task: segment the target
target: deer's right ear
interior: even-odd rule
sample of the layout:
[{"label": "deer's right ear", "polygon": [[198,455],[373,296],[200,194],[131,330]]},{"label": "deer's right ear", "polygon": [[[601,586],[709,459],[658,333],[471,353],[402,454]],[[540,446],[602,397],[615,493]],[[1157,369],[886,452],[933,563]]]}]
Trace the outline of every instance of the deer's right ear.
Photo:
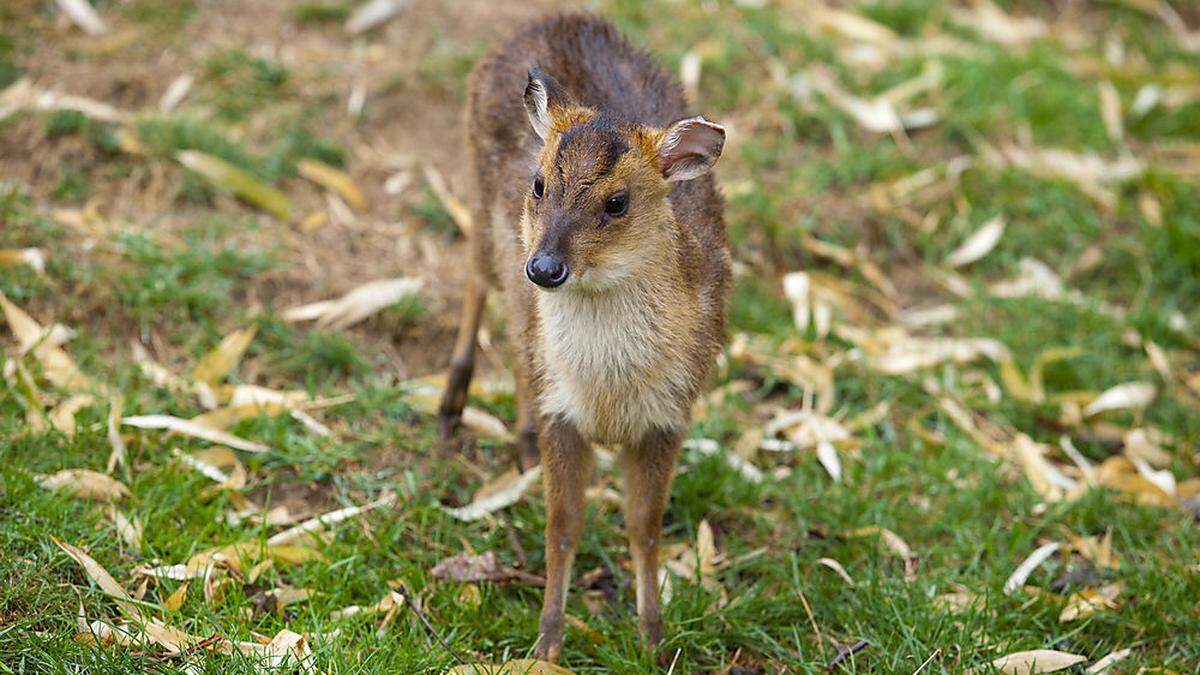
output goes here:
[{"label": "deer's right ear", "polygon": [[554,118],[570,107],[570,99],[565,89],[554,79],[534,66],[528,70],[528,79],[524,94],[524,105],[531,124],[538,135],[544,142],[554,125]]}]

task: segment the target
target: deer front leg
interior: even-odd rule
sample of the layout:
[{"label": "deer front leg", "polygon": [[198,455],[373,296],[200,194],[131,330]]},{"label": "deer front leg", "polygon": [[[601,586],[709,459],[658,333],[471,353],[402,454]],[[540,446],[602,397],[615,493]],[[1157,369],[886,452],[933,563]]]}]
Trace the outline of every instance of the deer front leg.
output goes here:
[{"label": "deer front leg", "polygon": [[546,530],[546,584],[535,655],[539,658],[557,662],[562,650],[565,605],[576,546],[582,529],[585,508],[584,493],[590,483],[593,463],[593,454],[590,446],[572,425],[562,420],[548,420],[540,437],[543,480],[547,511]]},{"label": "deer front leg", "polygon": [[477,336],[486,302],[487,288],[486,283],[481,279],[472,277],[468,281],[456,340],[447,376],[447,382],[438,411],[439,435],[444,440],[450,438],[461,419],[461,415],[466,403],[468,389],[473,375]]},{"label": "deer front leg", "polygon": [[636,579],[636,597],[640,631],[651,649],[661,640],[663,633],[657,574],[661,532],[675,466],[680,452],[681,439],[678,433],[662,431],[651,431],[638,443],[626,448],[622,457],[625,481],[625,513],[626,527]]}]

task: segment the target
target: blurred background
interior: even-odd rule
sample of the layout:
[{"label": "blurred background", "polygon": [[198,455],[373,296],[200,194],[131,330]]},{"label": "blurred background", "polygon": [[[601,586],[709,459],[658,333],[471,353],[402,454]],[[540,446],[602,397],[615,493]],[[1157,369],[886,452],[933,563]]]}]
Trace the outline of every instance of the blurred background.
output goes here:
[{"label": "blurred background", "polygon": [[[736,271],[728,350],[697,415],[666,523],[667,650],[678,672],[767,673],[843,668],[848,672],[1016,672],[1085,662],[1100,672],[1190,672],[1200,660],[1200,531],[1200,339],[1200,7],[1184,0],[595,1],[586,3],[402,0],[6,0],[0,7],[0,290],[6,322],[0,443],[0,663],[50,671],[71,663],[99,670],[264,668],[262,658],[305,670],[421,672],[522,657],[536,636],[543,515],[536,478],[511,471],[513,407],[501,302],[492,298],[467,430],[450,446],[436,441],[433,411],[458,320],[470,192],[461,123],[467,76],[474,62],[528,19],[569,7],[603,14],[681,79],[696,112],[725,124],[730,138],[718,167]],[[616,476],[600,472],[579,560],[564,664],[580,672],[649,672],[654,660],[638,647]],[[149,608],[123,601],[78,554],[85,550]],[[342,507],[357,508],[338,525],[288,529]],[[138,607],[175,633],[147,629]]]}]

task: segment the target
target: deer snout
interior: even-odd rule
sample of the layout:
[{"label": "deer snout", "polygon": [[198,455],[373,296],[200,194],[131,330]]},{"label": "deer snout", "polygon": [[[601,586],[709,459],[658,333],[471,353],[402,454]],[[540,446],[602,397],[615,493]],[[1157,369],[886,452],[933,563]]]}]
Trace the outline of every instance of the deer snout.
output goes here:
[{"label": "deer snout", "polygon": [[562,259],[556,255],[539,252],[530,257],[526,265],[526,274],[530,281],[543,288],[551,289],[563,285],[569,276],[569,268]]}]

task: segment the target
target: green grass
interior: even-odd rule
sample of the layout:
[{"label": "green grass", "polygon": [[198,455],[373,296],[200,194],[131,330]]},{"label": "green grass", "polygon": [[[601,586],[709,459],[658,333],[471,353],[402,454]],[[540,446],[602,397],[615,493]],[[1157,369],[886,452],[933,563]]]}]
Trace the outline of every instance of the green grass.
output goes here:
[{"label": "green grass", "polygon": [[[912,673],[986,672],[992,658],[1026,649],[1057,649],[1096,658],[1132,647],[1121,673],[1158,668],[1191,673],[1200,659],[1200,529],[1193,511],[1136,504],[1125,493],[1101,488],[1055,503],[1040,497],[1018,464],[988,455],[928,394],[937,386],[981,417],[1055,448],[1064,432],[1097,465],[1121,448],[1065,420],[1064,398],[1136,380],[1153,383],[1159,393],[1144,413],[1105,413],[1107,425],[1150,425],[1174,436],[1167,468],[1179,482],[1200,477],[1200,415],[1181,378],[1200,369],[1195,330],[1200,308],[1200,191],[1192,176],[1156,160],[1157,148],[1200,142],[1200,107],[1194,102],[1132,118],[1127,107],[1145,83],[1196,79],[1200,58],[1172,42],[1157,19],[1112,2],[1075,8],[1125,41],[1129,66],[1091,75],[1080,63],[1104,63],[1104,40],[1075,46],[1053,36],[1021,48],[997,46],[953,22],[948,3],[931,0],[876,0],[851,7],[917,44],[938,33],[966,41],[973,50],[940,58],[943,84],[913,101],[939,111],[938,124],[903,137],[869,133],[829,100],[793,97],[790,77],[814,65],[826,65],[847,91],[868,99],[923,72],[927,58],[907,50],[878,70],[848,62],[845,43],[777,4],[604,1],[596,6],[674,71],[691,49],[704,55],[696,112],[730,124],[730,140],[720,166],[732,254],[739,265],[727,323],[769,365],[726,353],[710,385],[743,387],[712,406],[689,433],[731,448],[773,413],[806,406],[801,355],[834,367],[834,414],[850,420],[884,402],[890,408],[838,449],[844,481],[834,482],[811,451],[755,455],[767,478],[754,484],[720,457],[685,450],[664,524],[664,542],[691,545],[705,520],[715,532],[723,599],[693,579],[673,577],[662,654],[679,656],[674,673]],[[277,528],[230,523],[225,516],[245,497],[265,510],[283,503],[312,515],[396,492],[397,505],[335,526],[314,560],[273,564],[254,583],[239,578],[211,603],[194,580],[180,609],[147,612],[194,635],[248,640],[288,629],[310,636],[317,672],[442,672],[457,661],[409,610],[402,607],[384,628],[378,615],[334,618],[335,609],[375,603],[390,586],[404,585],[441,638],[472,662],[526,657],[535,639],[542,590],[519,582],[464,586],[431,577],[438,561],[468,549],[536,574],[544,571],[545,511],[540,488],[488,519],[462,524],[438,507],[467,503],[483,481],[511,465],[512,446],[486,439],[445,446],[420,392],[398,378],[436,373],[451,349],[455,307],[436,291],[395,304],[348,331],[282,320],[312,268],[301,251],[402,219],[397,237],[419,236],[465,261],[457,227],[438,198],[423,186],[378,202],[354,224],[300,236],[292,224],[258,220],[242,205],[215,199],[174,164],[175,153],[189,148],[215,155],[286,191],[309,214],[318,196],[296,174],[296,162],[307,157],[347,169],[363,187],[382,180],[392,160],[363,167],[363,144],[387,156],[396,148],[371,114],[345,124],[345,87],[328,89],[328,64],[292,68],[223,41],[219,49],[201,37],[184,52],[199,81],[179,112],[140,115],[132,125],[148,156],[120,155],[115,128],[74,112],[35,112],[0,127],[0,142],[32,121],[56,150],[82,140],[94,148],[86,160],[60,153],[33,185],[0,181],[0,250],[39,246],[48,256],[44,276],[22,265],[0,265],[0,292],[44,323],[61,322],[79,332],[64,348],[122,401],[125,414],[201,415],[196,399],[157,388],[128,357],[132,338],[180,375],[235,327],[255,326],[257,334],[228,381],[354,399],[311,414],[333,431],[323,437],[287,415],[251,417],[227,431],[269,445],[267,453],[241,453],[251,485],[237,494],[218,489],[171,454],[209,445],[188,437],[124,428],[132,470],[122,510],[145,524],[141,548],[122,544],[103,506],[41,489],[34,477],[66,468],[106,468],[108,402],[100,397],[77,414],[74,436],[28,429],[18,380],[0,383],[0,672],[257,672],[250,660],[196,650],[164,659],[157,650],[93,645],[75,636],[80,602],[88,619],[117,619],[118,609],[49,538],[84,547],[130,591],[132,569],[150,562],[177,563],[213,547],[266,540]],[[999,365],[985,360],[887,377],[843,334],[799,333],[779,280],[793,270],[816,272],[863,292],[866,276],[811,253],[805,236],[845,247],[880,266],[898,287],[900,308],[954,303],[959,317],[922,334],[998,339],[1024,374],[1050,349],[1076,349],[1043,369],[1047,400],[1028,404],[1011,395]],[[591,499],[575,573],[605,567],[613,577],[588,593],[573,590],[566,609],[595,632],[568,627],[563,663],[576,673],[663,673],[640,644],[621,510]],[[487,45],[453,41],[414,15],[399,18],[440,46],[383,74],[369,103],[380,115],[419,100],[438,114],[460,115],[466,72]],[[1027,142],[1043,147],[1152,158],[1145,174],[1112,188],[1116,203],[1106,207],[1075,184],[985,162],[982,147]],[[103,215],[120,187],[144,185],[165,171],[172,213],[135,213],[98,242],[53,220],[53,210],[99,200]],[[1111,533],[1118,569],[1095,567],[1077,554],[1053,557],[1026,581],[1044,593],[1003,593],[1005,580],[1042,543]],[[888,210],[874,202],[875,190],[961,154],[976,162],[939,198]],[[139,2],[95,4],[166,39],[166,49],[179,49],[204,2],[165,7]],[[1046,263],[1085,301],[990,297],[983,289],[1014,275],[1027,257]],[[329,60],[360,58],[338,28],[357,2],[298,2],[282,11],[290,31],[337,35]],[[987,256],[956,271],[974,293],[958,298],[941,282],[941,262],[985,221],[1003,214],[1006,233]],[[1118,580],[1125,584],[1117,606],[1072,623],[1058,620],[1070,593]],[[1097,92],[1099,78],[1112,80],[1122,99],[1127,145],[1108,137]],[[29,69],[26,43],[0,33],[0,85]],[[21,360],[49,405],[63,400],[32,356],[17,355],[3,330],[4,358]],[[253,598],[283,585],[319,592],[275,614]],[[888,528],[908,543],[915,555],[915,573],[877,537],[847,534],[863,527]],[[486,376],[504,363],[502,305],[487,321],[495,345],[479,363]],[[471,400],[513,425],[514,396],[507,392]],[[958,614],[938,606],[938,597],[960,589],[981,600]],[[1175,375],[1165,382],[1136,339],[1164,349]],[[997,2],[1008,11],[1056,20],[1044,2]],[[850,321],[835,311],[842,328],[886,327],[885,312]],[[143,600],[159,604],[180,585],[150,582]],[[1095,246],[1100,262],[1069,277],[1073,263]],[[836,559],[855,581],[851,587],[818,559]],[[868,645],[829,669],[839,649],[861,641]],[[358,252],[390,261],[394,248]],[[1124,319],[1100,311],[1106,304],[1127,310]],[[13,11],[32,25],[41,14]],[[610,470],[600,480],[621,489]],[[1050,462],[1072,466],[1053,449]],[[1153,197],[1157,219],[1141,205]]]}]

